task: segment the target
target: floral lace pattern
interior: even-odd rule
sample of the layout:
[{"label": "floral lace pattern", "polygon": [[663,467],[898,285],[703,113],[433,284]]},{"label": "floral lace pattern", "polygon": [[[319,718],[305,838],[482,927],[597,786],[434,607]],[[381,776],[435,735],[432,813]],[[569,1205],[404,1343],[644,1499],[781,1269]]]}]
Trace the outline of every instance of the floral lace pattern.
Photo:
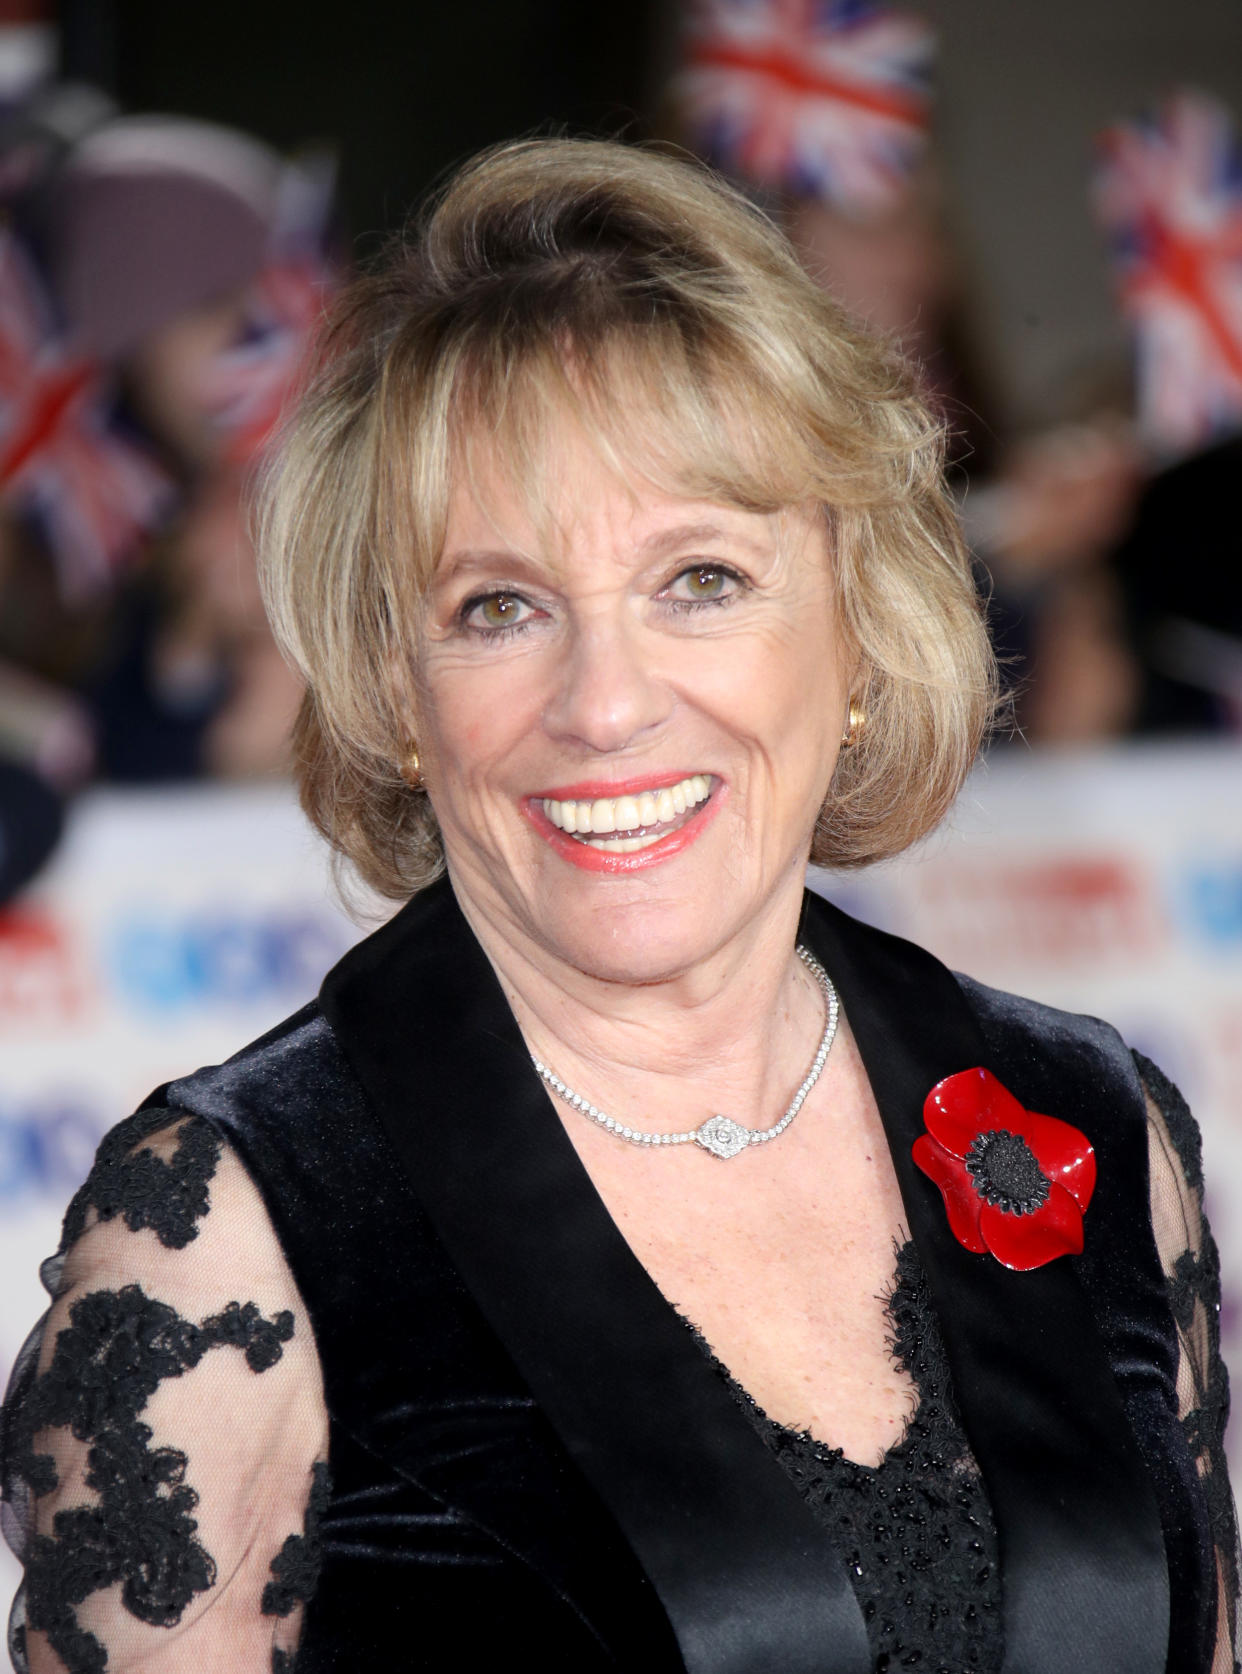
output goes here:
[{"label": "floral lace pattern", "polygon": [[[270,1566],[274,1579],[265,1586],[260,1607],[263,1614],[286,1617],[300,1604],[307,1604],[314,1595],[322,1565],[321,1523],[330,1499],[331,1479],[326,1463],[321,1461],[313,1466],[311,1491],[307,1506],[302,1533],[288,1536]],[[285,1667],[292,1667],[292,1662],[286,1658]]]},{"label": "floral lace pattern", "polygon": [[78,1627],[74,1610],[90,1594],[121,1582],[124,1607],[142,1622],[165,1627],[175,1625],[193,1596],[215,1584],[215,1563],[197,1539],[193,1512],[200,1496],[185,1480],[187,1456],[177,1448],[152,1446],[153,1432],[138,1416],[162,1380],[183,1375],[212,1348],[227,1345],[241,1350],[252,1371],[263,1372],[276,1363],[293,1332],[292,1312],[267,1321],[253,1304],[235,1303],[197,1326],[131,1284],[118,1291],[93,1292],[72,1305],[69,1327],[59,1333],[51,1365],[33,1386],[17,1435],[17,1467],[37,1497],[59,1486],[52,1456],[32,1452],[33,1435],[46,1428],[67,1427],[76,1439],[90,1444],[84,1481],[99,1497],[98,1504],[56,1511],[50,1535],[37,1534],[27,1556],[27,1628],[45,1632],[70,1674],[95,1674],[107,1666],[107,1652],[95,1636]]},{"label": "floral lace pattern", "polygon": [[68,1249],[86,1229],[88,1211],[93,1208],[102,1222],[121,1216],[131,1232],[150,1227],[167,1248],[182,1249],[197,1236],[197,1223],[208,1212],[208,1187],[220,1159],[221,1141],[209,1124],[196,1116],[182,1121],[175,1151],[167,1161],[142,1142],[169,1125],[168,1113],[160,1109],[139,1112],[110,1131],[101,1142],[90,1176],[71,1202],[64,1221],[61,1249]]},{"label": "floral lace pattern", "polygon": [[1229,1377],[1220,1353],[1220,1262],[1216,1244],[1203,1212],[1204,1182],[1200,1131],[1181,1093],[1152,1061],[1135,1052],[1134,1059],[1150,1100],[1153,1214],[1179,1343],[1178,1404],[1189,1450],[1196,1461],[1217,1552],[1223,1620],[1218,1624],[1218,1641],[1223,1648],[1215,1666],[1236,1669],[1236,1614],[1239,1584],[1238,1530],[1225,1453],[1225,1431],[1230,1409]]},{"label": "floral lace pattern", "polygon": [[[291,1307],[265,1313],[256,1302],[233,1300],[196,1321],[137,1283],[85,1288],[71,1303],[50,1347],[37,1332],[13,1375],[0,1450],[7,1500],[17,1509],[26,1580],[15,1606],[10,1648],[18,1671],[28,1667],[27,1635],[42,1632],[69,1674],[105,1674],[110,1645],[78,1620],[78,1609],[93,1596],[117,1586],[124,1613],[156,1629],[176,1626],[193,1600],[217,1585],[218,1562],[200,1538],[193,1460],[181,1446],[163,1444],[143,1415],[158,1390],[194,1370],[212,1350],[233,1349],[256,1377],[279,1365],[296,1331]],[[47,1266],[53,1285],[62,1286],[73,1247],[92,1229],[119,1220],[131,1233],[153,1233],[161,1249],[180,1252],[199,1237],[224,1146],[208,1122],[154,1111],[139,1113],[105,1138],[90,1176],[69,1207],[60,1254]],[[326,1464],[321,1462],[308,1471],[310,1492],[301,1533],[289,1533],[274,1555],[258,1609],[269,1618],[288,1618],[313,1595],[321,1561],[319,1526],[331,1492]],[[64,1487],[62,1457],[74,1473],[68,1502],[40,1515],[40,1502]],[[295,1661],[292,1647],[272,1644],[271,1667],[291,1671]]]}]

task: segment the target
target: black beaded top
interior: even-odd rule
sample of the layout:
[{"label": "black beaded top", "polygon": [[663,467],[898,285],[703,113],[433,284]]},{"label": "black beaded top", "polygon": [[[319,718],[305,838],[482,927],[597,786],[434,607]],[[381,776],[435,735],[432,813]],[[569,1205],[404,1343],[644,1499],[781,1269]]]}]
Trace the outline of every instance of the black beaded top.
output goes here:
[{"label": "black beaded top", "polygon": [[941,1335],[922,1265],[912,1242],[898,1251],[895,1283],[887,1303],[894,1361],[911,1375],[918,1401],[902,1440],[874,1468],[857,1463],[805,1432],[774,1423],[713,1355],[715,1366],[765,1442],[827,1530],[844,1563],[863,1612],[876,1674],[912,1669],[921,1674],[999,1674],[1004,1650],[997,1536],[990,1503],[958,1417]]}]

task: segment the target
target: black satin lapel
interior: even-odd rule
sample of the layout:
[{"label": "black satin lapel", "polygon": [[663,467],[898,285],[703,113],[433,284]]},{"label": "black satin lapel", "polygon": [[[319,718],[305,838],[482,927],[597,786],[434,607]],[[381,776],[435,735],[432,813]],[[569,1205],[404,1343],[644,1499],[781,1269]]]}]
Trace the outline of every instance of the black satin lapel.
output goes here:
[{"label": "black satin lapel", "polygon": [[821,900],[808,896],[802,933],[836,982],[883,1118],[910,1226],[936,1302],[966,1430],[993,1503],[1001,1542],[1006,1645],[1005,1674],[1112,1674],[1157,1674],[1166,1667],[1169,1605],[1167,1571],[1157,1503],[1123,1409],[1102,1341],[1072,1262],[1063,1258],[1030,1273],[1011,1273],[992,1258],[967,1252],[951,1234],[938,1190],[913,1164],[910,1148],[921,1131],[924,1096],[939,1079],[989,1060],[981,1033],[952,974],[924,951],[852,921]]},{"label": "black satin lapel", "polygon": [[323,1009],[406,1165],[415,1190],[476,1301],[584,1474],[613,1514],[662,1600],[690,1674],[864,1674],[871,1664],[861,1615],[840,1561],[818,1524],[617,1231],[547,1099],[494,974],[445,884],[424,893],[331,972],[322,992]]}]

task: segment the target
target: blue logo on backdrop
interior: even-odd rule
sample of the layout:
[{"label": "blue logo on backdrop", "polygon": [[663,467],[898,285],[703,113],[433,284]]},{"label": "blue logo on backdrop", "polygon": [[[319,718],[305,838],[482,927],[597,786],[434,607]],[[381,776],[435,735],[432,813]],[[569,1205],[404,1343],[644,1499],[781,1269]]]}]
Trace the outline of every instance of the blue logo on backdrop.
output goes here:
[{"label": "blue logo on backdrop", "polygon": [[166,1012],[206,1005],[246,1005],[275,995],[299,1002],[312,997],[324,975],[349,944],[344,926],[327,916],[293,912],[261,914],[200,914],[184,919],[142,917],[126,920],[110,938],[109,963],[119,992],[144,1009]]},{"label": "blue logo on backdrop", "polygon": [[1220,950],[1242,950],[1242,858],[1196,863],[1189,868],[1182,887],[1182,893],[1191,929],[1199,939]]},{"label": "blue logo on backdrop", "polygon": [[98,1143],[108,1122],[67,1095],[46,1095],[32,1103],[0,1101],[0,1202],[12,1205],[17,1198],[44,1195],[61,1201],[82,1182],[89,1170]]}]

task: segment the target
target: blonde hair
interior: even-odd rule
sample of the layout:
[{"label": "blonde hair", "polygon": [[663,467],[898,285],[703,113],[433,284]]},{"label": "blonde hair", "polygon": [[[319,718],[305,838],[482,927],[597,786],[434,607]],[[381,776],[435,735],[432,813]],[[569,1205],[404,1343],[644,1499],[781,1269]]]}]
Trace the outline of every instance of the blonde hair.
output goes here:
[{"label": "blonde hair", "polygon": [[442,550],[450,488],[479,446],[537,501],[547,436],[569,415],[610,461],[670,491],[760,510],[820,503],[829,522],[839,622],[860,667],[854,694],[866,717],[851,748],[843,749],[813,836],[810,860],[831,867],[858,866],[897,853],[941,819],[971,764],[994,704],[994,667],[954,507],[942,480],[942,432],[896,353],[859,330],[804,273],[781,234],[742,196],[692,161],[608,142],[542,138],[496,148],[463,167],[377,270],[347,290],[325,334],[320,365],[261,484],[258,548],[269,611],[282,647],[308,683],[294,738],[302,800],[309,817],[375,890],[402,899],[431,882],[444,864],[439,831],[428,796],[405,780],[422,603]]}]

